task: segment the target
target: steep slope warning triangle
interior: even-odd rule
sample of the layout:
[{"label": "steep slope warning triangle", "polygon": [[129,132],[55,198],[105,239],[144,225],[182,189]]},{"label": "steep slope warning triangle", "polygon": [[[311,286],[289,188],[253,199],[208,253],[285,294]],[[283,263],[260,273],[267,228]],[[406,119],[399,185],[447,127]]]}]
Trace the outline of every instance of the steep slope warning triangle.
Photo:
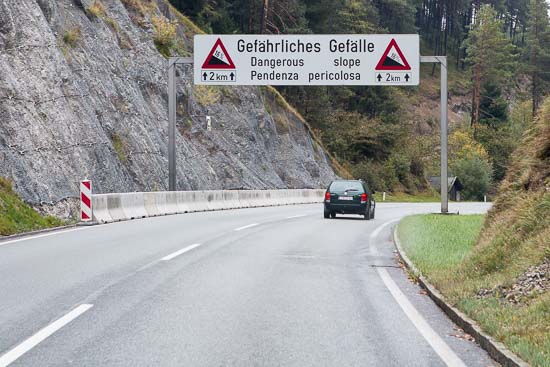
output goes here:
[{"label": "steep slope warning triangle", "polygon": [[404,56],[395,40],[396,39],[392,39],[382,56],[375,69],[376,70],[412,70],[408,62]]},{"label": "steep slope warning triangle", "polygon": [[235,66],[220,38],[218,38],[214,45],[203,64],[201,69],[235,69]]}]

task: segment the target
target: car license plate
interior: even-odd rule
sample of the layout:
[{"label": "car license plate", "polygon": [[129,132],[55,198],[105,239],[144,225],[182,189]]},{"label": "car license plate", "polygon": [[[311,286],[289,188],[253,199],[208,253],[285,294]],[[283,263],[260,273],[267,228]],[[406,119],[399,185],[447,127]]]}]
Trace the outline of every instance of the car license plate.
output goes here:
[{"label": "car license plate", "polygon": [[350,201],[353,200],[353,197],[343,196],[339,196],[339,200],[346,200]]}]

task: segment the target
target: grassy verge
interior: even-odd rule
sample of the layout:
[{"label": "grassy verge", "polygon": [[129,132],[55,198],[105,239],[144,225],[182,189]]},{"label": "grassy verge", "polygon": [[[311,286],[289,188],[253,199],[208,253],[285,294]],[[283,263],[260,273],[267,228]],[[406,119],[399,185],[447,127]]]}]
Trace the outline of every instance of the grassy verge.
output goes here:
[{"label": "grassy verge", "polygon": [[402,220],[398,227],[400,240],[404,249],[409,257],[424,275],[428,277],[433,283],[437,287],[453,276],[449,271],[457,267],[471,250],[475,243],[483,224],[484,215],[471,215],[449,216],[433,214],[409,216]]},{"label": "grassy verge", "polygon": [[9,180],[0,177],[0,235],[7,235],[63,225],[64,223],[60,220],[50,216],[46,217],[42,216],[22,201],[13,190]]},{"label": "grassy verge", "polygon": [[[449,302],[477,321],[484,330],[534,366],[550,366],[550,294],[546,292],[529,294],[520,301],[511,301],[503,295],[515,285],[515,280],[529,266],[516,257],[512,257],[504,263],[500,264],[496,275],[488,272],[481,264],[491,263],[496,258],[503,260],[499,253],[499,247],[479,249],[478,242],[485,217],[481,215],[448,216],[432,215],[417,215],[403,219],[398,228],[398,233],[403,247],[409,257],[427,279],[443,293]],[[528,247],[523,247],[524,252],[529,251]],[[528,264],[539,264],[535,261]],[[522,257],[528,256],[523,252]]]},{"label": "grassy verge", "polygon": [[401,192],[396,192],[392,193],[386,192],[385,201],[381,200],[383,195],[380,191],[374,194],[375,200],[380,203],[385,202],[440,202],[440,197],[437,193],[430,191],[425,192],[420,192],[414,195]]}]

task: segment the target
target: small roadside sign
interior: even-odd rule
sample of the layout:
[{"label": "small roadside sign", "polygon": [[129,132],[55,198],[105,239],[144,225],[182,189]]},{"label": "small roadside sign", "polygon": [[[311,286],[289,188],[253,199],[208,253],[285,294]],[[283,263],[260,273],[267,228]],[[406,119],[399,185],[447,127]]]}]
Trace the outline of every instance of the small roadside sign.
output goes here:
[{"label": "small roadside sign", "polygon": [[227,85],[404,85],[414,86],[419,84],[419,36],[415,34],[406,35],[194,35],[194,84]]}]

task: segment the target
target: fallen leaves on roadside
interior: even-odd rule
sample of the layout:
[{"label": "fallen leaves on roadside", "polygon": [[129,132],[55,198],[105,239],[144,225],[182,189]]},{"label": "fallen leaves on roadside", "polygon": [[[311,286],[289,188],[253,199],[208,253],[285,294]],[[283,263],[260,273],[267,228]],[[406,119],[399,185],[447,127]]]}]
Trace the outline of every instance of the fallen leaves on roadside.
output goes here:
[{"label": "fallen leaves on roadside", "polygon": [[467,333],[462,329],[456,326],[453,327],[453,329],[458,333],[453,333],[449,334],[449,335],[457,338],[462,340],[466,340],[471,342],[475,342],[475,341],[474,337]]}]

